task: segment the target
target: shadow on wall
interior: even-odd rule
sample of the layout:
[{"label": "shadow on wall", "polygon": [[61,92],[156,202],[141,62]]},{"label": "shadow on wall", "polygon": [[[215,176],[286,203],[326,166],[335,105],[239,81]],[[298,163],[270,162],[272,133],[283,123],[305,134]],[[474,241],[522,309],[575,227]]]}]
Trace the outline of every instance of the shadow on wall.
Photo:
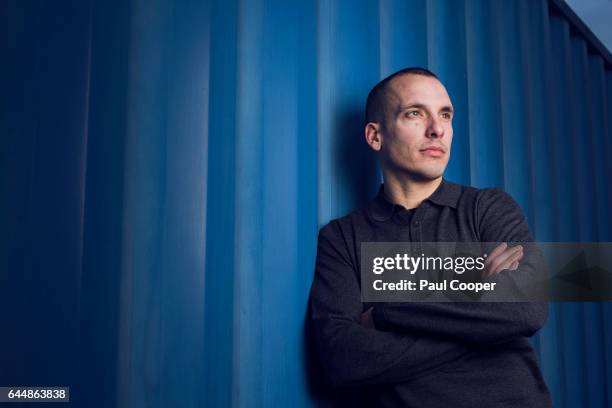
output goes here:
[{"label": "shadow on wall", "polygon": [[[364,205],[375,195],[381,180],[378,162],[375,154],[367,144],[364,137],[364,117],[362,111],[358,109],[350,109],[341,113],[334,129],[334,138],[332,142],[333,162],[331,166],[333,173],[337,176],[332,187],[340,191],[339,196],[344,197],[343,202],[333,202],[336,206],[334,210],[340,209],[340,217],[357,208]],[[319,407],[362,407],[364,403],[360,387],[338,388],[331,387],[326,379],[327,377],[316,354],[315,345],[310,320],[310,295],[304,327],[304,348],[303,353],[307,384],[307,388],[312,399]],[[330,220],[323,220],[325,224]]]},{"label": "shadow on wall", "polygon": [[361,108],[342,111],[334,129],[333,158],[332,169],[339,177],[338,184],[333,186],[343,192],[342,197],[346,197],[342,204],[348,206],[342,216],[349,212],[353,209],[366,204],[376,193],[381,180],[379,167],[377,158],[373,150],[367,145],[364,135],[364,116]]}]

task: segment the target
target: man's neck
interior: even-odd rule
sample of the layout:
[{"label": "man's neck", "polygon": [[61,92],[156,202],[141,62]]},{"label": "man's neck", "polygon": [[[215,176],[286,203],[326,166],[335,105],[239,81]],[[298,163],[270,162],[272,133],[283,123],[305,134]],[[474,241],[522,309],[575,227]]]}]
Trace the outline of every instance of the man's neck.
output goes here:
[{"label": "man's neck", "polygon": [[391,176],[386,176],[384,179],[384,191],[388,200],[396,204],[399,204],[408,209],[416,208],[426,199],[433,194],[435,190],[439,187],[442,182],[442,177],[433,180],[421,181],[416,181],[408,179],[400,180],[398,178]]}]

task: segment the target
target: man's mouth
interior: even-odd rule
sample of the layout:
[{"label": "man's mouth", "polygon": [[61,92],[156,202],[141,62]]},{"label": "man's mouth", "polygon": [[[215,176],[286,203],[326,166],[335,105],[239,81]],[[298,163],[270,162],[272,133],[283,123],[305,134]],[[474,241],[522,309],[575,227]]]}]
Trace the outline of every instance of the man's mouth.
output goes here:
[{"label": "man's mouth", "polygon": [[420,150],[423,154],[432,157],[440,157],[444,156],[445,152],[446,151],[442,148],[437,146],[429,146],[431,147],[427,147]]}]

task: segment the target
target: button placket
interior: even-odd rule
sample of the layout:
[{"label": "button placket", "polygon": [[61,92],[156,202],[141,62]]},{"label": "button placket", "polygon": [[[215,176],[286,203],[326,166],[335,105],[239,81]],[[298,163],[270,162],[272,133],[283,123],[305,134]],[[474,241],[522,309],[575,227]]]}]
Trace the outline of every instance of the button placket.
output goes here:
[{"label": "button placket", "polygon": [[422,242],[421,226],[424,218],[427,212],[427,202],[423,202],[417,209],[414,214],[410,227],[411,235],[413,242]]}]

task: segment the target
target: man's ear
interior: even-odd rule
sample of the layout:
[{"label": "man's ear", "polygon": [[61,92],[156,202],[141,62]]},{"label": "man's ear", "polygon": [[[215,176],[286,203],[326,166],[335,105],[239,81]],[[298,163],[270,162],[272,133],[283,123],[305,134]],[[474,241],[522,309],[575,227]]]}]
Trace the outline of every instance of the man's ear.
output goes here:
[{"label": "man's ear", "polygon": [[382,144],[382,139],[381,128],[380,124],[373,122],[368,122],[365,127],[365,138],[368,145],[375,151],[380,151]]}]

